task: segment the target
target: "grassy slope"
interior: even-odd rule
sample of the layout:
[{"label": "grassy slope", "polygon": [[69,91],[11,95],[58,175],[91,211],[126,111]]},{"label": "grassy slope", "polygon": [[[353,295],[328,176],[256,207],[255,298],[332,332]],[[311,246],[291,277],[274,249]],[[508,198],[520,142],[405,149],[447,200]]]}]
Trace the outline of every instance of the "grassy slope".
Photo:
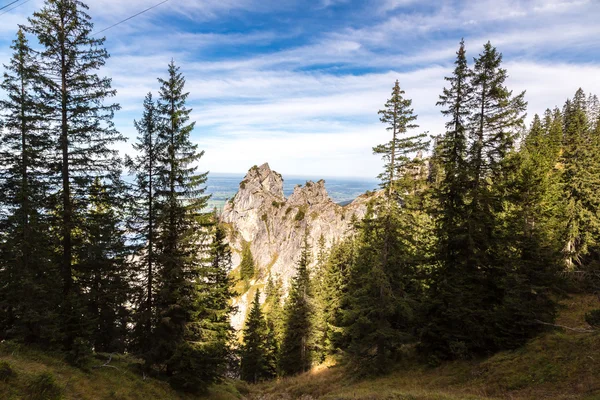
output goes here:
[{"label": "grassy slope", "polygon": [[[309,400],[314,398],[333,399],[410,399],[414,400],[431,399],[447,400],[462,399],[600,399],[600,333],[579,333],[567,330],[556,330],[531,341],[527,346],[515,351],[503,352],[485,360],[448,363],[433,369],[410,360],[387,376],[372,380],[354,381],[345,374],[342,367],[320,367],[305,375],[251,387],[250,399],[298,399]],[[140,375],[137,361],[127,357],[114,357],[107,368],[89,368],[87,372],[70,366],[59,357],[20,346],[4,343],[0,347],[0,400],[26,399],[37,400],[53,400],[57,398],[36,396],[44,390],[32,384],[45,372],[50,373],[64,399],[100,399],[143,400],[199,399],[232,400],[242,397],[249,389],[242,383],[230,382],[216,387],[205,397],[177,394],[164,382],[153,379],[143,379]],[[583,317],[586,311],[597,306],[597,299],[592,296],[575,296],[564,302],[558,324],[573,327],[585,326]],[[3,381],[2,362],[7,362],[15,374]],[[103,365],[107,357],[92,361],[92,366]]]},{"label": "grassy slope", "polygon": [[[333,399],[412,399],[416,400],[435,399],[600,399],[600,333],[579,333],[568,330],[556,330],[533,340],[519,350],[500,353],[486,360],[451,362],[436,368],[430,368],[409,360],[388,376],[366,381],[353,381],[347,377],[341,367],[318,368],[305,375],[252,387],[252,399],[294,399],[299,398],[307,400],[314,398]],[[598,300],[593,296],[575,296],[563,302],[558,324],[573,327],[585,327],[584,315],[587,310],[598,307]]]},{"label": "grassy slope", "polygon": [[[4,343],[0,347],[0,363],[7,362],[15,374],[3,381],[0,367],[0,399],[5,400],[29,399],[34,400],[56,400],[61,399],[94,400],[98,399],[141,400],[202,399],[231,400],[241,398],[240,390],[244,391],[245,385],[241,383],[226,383],[215,387],[205,396],[184,395],[176,392],[165,382],[154,379],[145,379],[138,373],[139,362],[128,357],[114,356],[108,367],[94,368],[105,363],[108,358],[94,360],[86,371],[70,366],[59,357],[20,346]],[[61,396],[54,397],[43,394],[45,388],[34,385],[43,373],[50,373]]]}]

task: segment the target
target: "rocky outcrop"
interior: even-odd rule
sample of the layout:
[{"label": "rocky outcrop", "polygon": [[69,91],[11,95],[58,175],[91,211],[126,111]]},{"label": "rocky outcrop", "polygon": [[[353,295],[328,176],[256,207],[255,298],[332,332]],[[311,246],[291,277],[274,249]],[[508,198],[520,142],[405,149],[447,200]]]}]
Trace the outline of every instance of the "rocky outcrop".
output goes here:
[{"label": "rocky outcrop", "polygon": [[[354,217],[360,219],[366,214],[367,203],[374,194],[364,194],[346,206],[341,206],[333,202],[325,189],[325,181],[321,180],[317,182],[308,181],[304,186],[296,186],[293,193],[286,199],[283,192],[283,177],[271,169],[267,163],[258,167],[254,167],[249,170],[235,197],[226,203],[220,219],[228,228],[229,242],[233,252],[233,263],[236,268],[240,264],[243,245],[249,245],[257,267],[255,279],[250,284],[250,288],[264,285],[269,275],[281,277],[285,287],[295,272],[295,265],[300,253],[303,238],[306,230],[311,244],[314,261],[318,251],[317,243],[322,235],[327,248],[348,234]],[[242,325],[251,295],[250,291],[239,297],[236,301],[239,311],[232,319],[233,326],[239,329]]]}]

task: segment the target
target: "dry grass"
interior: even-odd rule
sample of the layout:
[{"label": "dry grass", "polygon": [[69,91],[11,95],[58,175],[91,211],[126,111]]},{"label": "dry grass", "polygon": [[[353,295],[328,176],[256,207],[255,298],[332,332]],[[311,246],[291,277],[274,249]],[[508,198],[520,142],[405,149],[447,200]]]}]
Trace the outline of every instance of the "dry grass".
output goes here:
[{"label": "dry grass", "polygon": [[[582,333],[557,328],[531,341],[521,349],[499,353],[485,360],[461,361],[446,363],[439,367],[431,368],[414,360],[408,360],[389,375],[375,379],[354,381],[345,374],[343,367],[322,367],[300,376],[254,386],[248,398],[259,400],[292,399],[358,399],[367,400],[400,399],[428,400],[481,399],[518,399],[522,400],[555,399],[600,399],[600,332]],[[577,295],[563,301],[557,324],[577,328],[589,328],[583,319],[586,312],[599,306],[597,298],[593,296]]]}]

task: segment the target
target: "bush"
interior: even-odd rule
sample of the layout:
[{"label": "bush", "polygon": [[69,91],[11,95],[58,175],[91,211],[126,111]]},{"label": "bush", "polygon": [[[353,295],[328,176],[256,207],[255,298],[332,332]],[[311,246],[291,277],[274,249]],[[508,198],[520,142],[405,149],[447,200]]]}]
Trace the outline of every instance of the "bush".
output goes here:
[{"label": "bush", "polygon": [[585,319],[588,324],[594,328],[600,328],[600,309],[595,309],[585,314]]},{"label": "bush", "polygon": [[29,399],[34,400],[61,400],[63,397],[63,390],[57,382],[52,374],[48,372],[44,372],[37,375],[32,378],[27,388],[29,395]]},{"label": "bush", "polygon": [[304,220],[305,216],[305,211],[302,209],[300,209],[296,215],[294,219],[296,221],[300,221]]},{"label": "bush", "polygon": [[15,373],[9,363],[5,361],[0,361],[0,382],[5,382],[15,375]]}]

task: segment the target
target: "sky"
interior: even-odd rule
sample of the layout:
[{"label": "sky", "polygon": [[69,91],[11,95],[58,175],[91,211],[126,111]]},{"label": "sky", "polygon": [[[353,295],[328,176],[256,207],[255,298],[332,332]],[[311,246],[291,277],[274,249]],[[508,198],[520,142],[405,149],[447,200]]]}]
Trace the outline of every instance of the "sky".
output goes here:
[{"label": "sky", "polygon": [[[145,93],[158,91],[157,77],[166,77],[168,63],[173,59],[186,77],[192,118],[197,123],[191,139],[206,152],[199,165],[202,171],[242,173],[254,165],[267,162],[283,175],[376,177],[383,165],[378,156],[372,154],[372,147],[390,140],[377,112],[387,101],[396,78],[412,102],[420,127],[412,132],[435,135],[444,132],[444,120],[436,103],[445,83],[443,78],[451,73],[459,41],[464,37],[469,61],[478,55],[488,40],[501,51],[509,77],[506,85],[516,93],[525,90],[529,117],[564,103],[580,86],[588,93],[600,93],[600,0],[224,0],[173,0],[104,33],[106,47],[111,56],[101,74],[111,77],[121,108],[115,118],[116,127],[130,139],[118,147],[122,154],[131,154],[136,135],[132,120],[140,118]],[[89,12],[98,31],[160,2],[156,0],[88,0]],[[20,23],[43,5],[43,0],[20,0],[21,6],[0,16],[0,63],[8,63],[11,42]],[[0,0],[0,7],[12,1]]]}]

